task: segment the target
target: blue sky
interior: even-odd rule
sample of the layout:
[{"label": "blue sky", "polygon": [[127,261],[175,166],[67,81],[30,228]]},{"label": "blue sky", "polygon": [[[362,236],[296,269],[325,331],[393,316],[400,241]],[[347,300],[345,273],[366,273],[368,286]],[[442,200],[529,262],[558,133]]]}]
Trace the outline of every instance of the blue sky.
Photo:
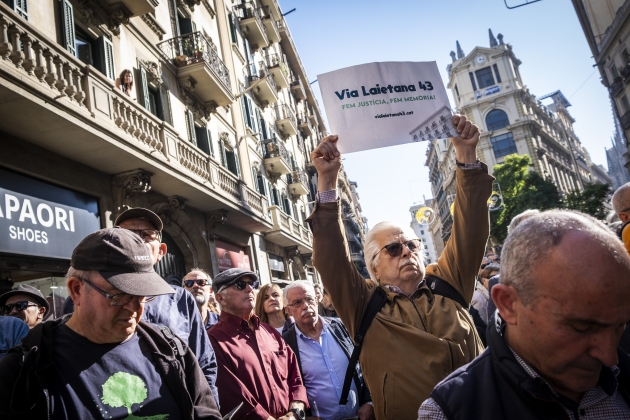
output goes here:
[{"label": "blue sky", "polygon": [[[347,0],[279,0],[283,11],[296,10],[285,17],[310,80],[314,81],[319,74],[345,67],[375,61],[436,61],[445,83],[447,79],[446,67],[451,61],[449,54],[458,39],[466,54],[478,45],[488,46],[488,27],[496,34],[503,33],[505,43],[511,43],[516,56],[523,62],[520,69],[523,80],[532,93],[538,96],[560,89],[571,103],[570,112],[576,120],[575,130],[595,162],[606,166],[605,147],[610,147],[610,139],[614,128],[611,109],[606,90],[593,66],[594,61],[571,2],[567,0],[546,0],[509,11],[502,0],[390,0],[386,2]],[[410,144],[345,155],[344,165],[349,178],[357,182],[363,212],[371,226],[386,219],[407,225],[411,220],[408,210],[413,203],[432,196],[428,179],[428,169],[424,166],[426,144]],[[312,87],[323,110],[319,87],[316,82]],[[511,5],[525,0],[507,0]]]}]

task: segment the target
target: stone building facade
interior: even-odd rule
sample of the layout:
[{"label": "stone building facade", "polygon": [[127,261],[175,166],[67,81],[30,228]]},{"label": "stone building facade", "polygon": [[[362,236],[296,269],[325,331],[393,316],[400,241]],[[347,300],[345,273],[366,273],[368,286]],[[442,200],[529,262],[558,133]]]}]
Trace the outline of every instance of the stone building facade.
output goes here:
[{"label": "stone building facade", "polygon": [[[68,267],[71,250],[87,231],[110,226],[117,215],[127,207],[148,207],[163,217],[169,253],[156,268],[161,275],[182,275],[194,266],[215,274],[234,265],[257,271],[264,283],[318,278],[311,261],[312,236],[304,221],[311,209],[316,191],[316,178],[308,157],[326,130],[305,70],[277,0],[252,0],[236,4],[225,0],[123,0],[117,3],[103,0],[24,0],[0,2],[0,104],[4,117],[0,121],[0,278],[5,288],[22,280],[39,286],[46,295],[64,296],[63,276]],[[129,69],[134,84],[125,90],[118,77]]]}]

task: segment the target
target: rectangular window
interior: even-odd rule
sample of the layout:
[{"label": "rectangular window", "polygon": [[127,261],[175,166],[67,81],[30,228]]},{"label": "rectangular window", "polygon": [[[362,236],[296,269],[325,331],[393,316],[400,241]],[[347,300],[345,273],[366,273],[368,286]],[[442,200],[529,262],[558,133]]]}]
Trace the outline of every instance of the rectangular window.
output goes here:
[{"label": "rectangular window", "polygon": [[613,81],[618,78],[619,78],[619,74],[616,66],[613,62],[613,64],[610,68],[610,71]]},{"label": "rectangular window", "polygon": [[[138,103],[158,118],[170,124],[172,120],[171,115],[169,93],[165,85],[154,83],[149,83],[147,77],[146,71],[141,64],[139,68],[134,71],[137,84],[137,91]],[[189,129],[189,138],[190,136],[190,126]]]},{"label": "rectangular window", "polygon": [[501,83],[501,79],[497,64],[494,64],[493,67],[494,72],[497,82],[497,83]]},{"label": "rectangular window", "polygon": [[196,146],[200,149],[205,153],[212,156],[214,155],[212,148],[211,136],[208,128],[204,126],[200,126],[196,124],[194,126],[196,142]]},{"label": "rectangular window", "polygon": [[454,87],[457,97],[459,98],[460,94],[459,93],[458,87],[456,84]]},{"label": "rectangular window", "polygon": [[493,147],[494,153],[496,158],[498,158],[512,154],[517,153],[517,149],[511,132],[491,138],[491,142]]},{"label": "rectangular window", "polygon": [[234,21],[234,16],[232,13],[228,13],[228,17],[229,25],[230,29],[231,39],[233,43],[237,44],[237,38],[236,27]]},{"label": "rectangular window", "polygon": [[624,49],[622,52],[622,56],[624,61],[624,65],[630,63],[630,54],[629,54],[627,49]]},{"label": "rectangular window", "polygon": [[624,94],[621,98],[621,102],[624,113],[624,114],[629,112],[630,110],[630,103],[628,100],[627,96]]},{"label": "rectangular window", "polygon": [[0,0],[4,3],[11,7],[17,15],[26,20],[28,20],[27,1],[28,0]]},{"label": "rectangular window", "polygon": [[476,91],[477,89],[477,87],[473,73],[470,72],[469,74],[472,85],[473,91]]},{"label": "rectangular window", "polygon": [[495,81],[493,76],[491,67],[486,67],[475,72],[479,86],[480,89],[494,85]]},{"label": "rectangular window", "polygon": [[62,10],[64,43],[66,48],[72,55],[76,55],[75,42],[75,28],[73,14],[73,7],[69,0],[63,0],[61,4]]}]

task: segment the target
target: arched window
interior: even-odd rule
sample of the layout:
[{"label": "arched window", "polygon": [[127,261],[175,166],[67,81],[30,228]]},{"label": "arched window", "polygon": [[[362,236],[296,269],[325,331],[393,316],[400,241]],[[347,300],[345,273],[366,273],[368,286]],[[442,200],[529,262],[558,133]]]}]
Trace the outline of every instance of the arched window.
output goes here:
[{"label": "arched window", "polygon": [[488,131],[492,131],[500,129],[505,127],[509,125],[509,120],[507,115],[504,111],[497,109],[490,111],[486,117],[486,125]]}]

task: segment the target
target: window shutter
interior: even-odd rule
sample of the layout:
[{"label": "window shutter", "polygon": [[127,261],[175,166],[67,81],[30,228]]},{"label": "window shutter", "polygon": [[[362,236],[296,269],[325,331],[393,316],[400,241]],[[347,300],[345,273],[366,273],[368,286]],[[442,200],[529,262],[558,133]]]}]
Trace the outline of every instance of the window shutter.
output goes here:
[{"label": "window shutter", "polygon": [[197,141],[196,136],[194,122],[194,117],[191,111],[190,110],[186,110],[186,121],[188,133],[189,140],[192,144],[197,145]]},{"label": "window shutter", "polygon": [[210,149],[209,144],[208,131],[206,127],[201,127],[203,128],[199,131],[199,135],[196,140],[197,142],[197,146],[204,152],[209,155],[210,155]]},{"label": "window shutter", "polygon": [[100,71],[107,77],[111,80],[116,80],[115,68],[114,64],[113,51],[113,44],[107,37],[102,36],[97,39],[98,48],[99,60],[98,66]]},{"label": "window shutter", "polygon": [[222,167],[223,166],[227,168],[228,166],[227,160],[226,151],[225,145],[223,140],[221,140],[219,141],[220,149],[220,155]]},{"label": "window shutter", "polygon": [[27,4],[27,0],[4,0],[3,2],[5,3],[14,10],[16,14],[26,20],[28,20]]},{"label": "window shutter", "polygon": [[172,118],[170,102],[170,97],[168,88],[163,84],[159,86],[160,95],[160,99],[162,107],[163,115],[163,121],[167,122],[168,124],[172,125]]},{"label": "window shutter", "polygon": [[231,13],[229,13],[228,16],[229,25],[230,29],[231,37],[233,43],[237,44],[237,40],[236,29],[234,22],[234,15]]},{"label": "window shutter", "polygon": [[247,98],[244,94],[241,98],[242,107],[244,122],[246,126],[251,127],[250,123],[249,122],[249,114],[247,104]]},{"label": "window shutter", "polygon": [[66,49],[73,55],[76,55],[75,36],[74,22],[73,13],[73,7],[69,0],[63,0],[62,7],[63,28],[64,32],[64,40]]},{"label": "window shutter", "polygon": [[210,156],[215,157],[213,141],[210,129],[207,126],[206,128],[207,136],[209,148],[209,152]]},{"label": "window shutter", "polygon": [[140,65],[138,69],[135,71],[136,75],[138,101],[139,104],[143,106],[148,110],[152,112],[150,100],[149,95],[148,84],[145,69]]},{"label": "window shutter", "polygon": [[247,97],[249,112],[249,117],[251,124],[250,128],[254,131],[252,132],[257,132],[257,125],[254,110],[254,106],[253,102],[251,98]]},{"label": "window shutter", "polygon": [[262,140],[267,139],[269,138],[267,130],[267,126],[265,121],[259,113],[259,118],[260,132],[261,134],[260,139]]}]

